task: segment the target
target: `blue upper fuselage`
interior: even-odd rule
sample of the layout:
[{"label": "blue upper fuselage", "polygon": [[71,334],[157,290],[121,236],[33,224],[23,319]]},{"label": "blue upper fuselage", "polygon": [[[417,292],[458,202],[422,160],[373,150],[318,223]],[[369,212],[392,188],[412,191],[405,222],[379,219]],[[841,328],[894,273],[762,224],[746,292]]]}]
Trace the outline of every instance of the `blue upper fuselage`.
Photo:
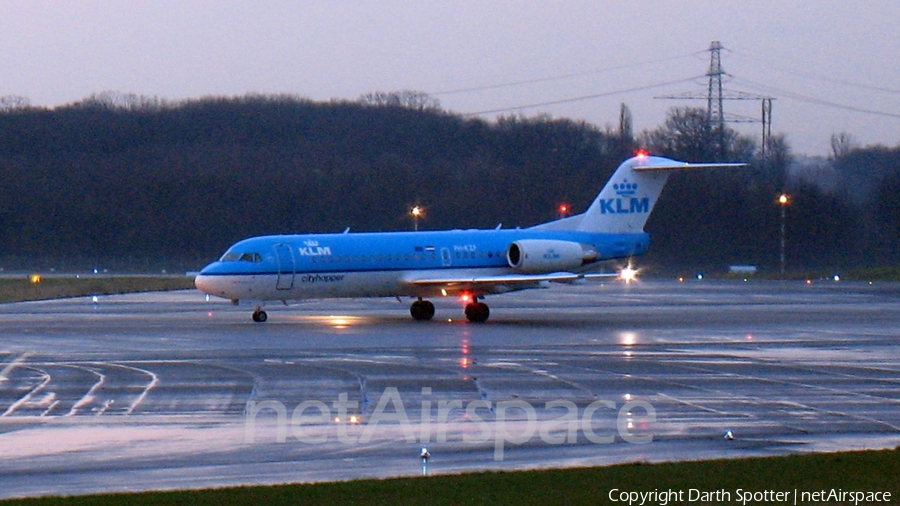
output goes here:
[{"label": "blue upper fuselage", "polygon": [[286,272],[305,273],[351,272],[450,269],[510,268],[506,253],[512,242],[530,239],[559,240],[591,245],[598,254],[597,261],[628,257],[643,254],[649,246],[649,237],[647,233],[617,234],[527,229],[506,229],[502,230],[468,230],[290,235],[261,236],[243,240],[230,247],[220,260],[210,264],[201,271],[202,275],[212,276],[277,274]]}]

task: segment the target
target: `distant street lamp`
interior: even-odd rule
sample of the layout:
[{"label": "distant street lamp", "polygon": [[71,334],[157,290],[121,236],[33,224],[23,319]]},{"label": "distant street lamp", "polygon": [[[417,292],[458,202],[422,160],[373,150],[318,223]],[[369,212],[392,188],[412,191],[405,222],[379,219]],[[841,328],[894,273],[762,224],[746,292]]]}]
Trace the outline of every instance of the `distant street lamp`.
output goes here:
[{"label": "distant street lamp", "polygon": [[419,206],[415,206],[411,209],[410,213],[413,218],[414,222],[414,230],[417,231],[418,229],[418,222],[420,218],[424,215],[423,209]]},{"label": "distant street lamp", "polygon": [[780,239],[780,273],[783,277],[785,273],[785,253],[786,231],[786,208],[788,205],[790,200],[788,195],[783,193],[779,196],[778,201],[781,208]]}]

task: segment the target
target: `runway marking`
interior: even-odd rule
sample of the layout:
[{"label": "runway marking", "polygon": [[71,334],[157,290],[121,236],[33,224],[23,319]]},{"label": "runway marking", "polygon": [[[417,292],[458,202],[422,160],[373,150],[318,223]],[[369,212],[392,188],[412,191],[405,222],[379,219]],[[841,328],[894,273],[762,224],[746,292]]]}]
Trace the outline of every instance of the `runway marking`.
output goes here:
[{"label": "runway marking", "polygon": [[33,367],[27,367],[30,369],[37,371],[43,375],[43,381],[21,398],[10,406],[0,417],[5,417],[10,415],[26,403],[36,394],[42,390],[51,382],[51,378],[50,374],[43,370]]},{"label": "runway marking", "polygon": [[69,412],[65,416],[73,416],[77,414],[79,408],[88,404],[95,399],[95,392],[105,383],[105,375],[89,368],[75,365],[69,365],[72,367],[90,372],[100,377],[97,381],[79,401],[74,404]]},{"label": "runway marking", "polygon": [[126,366],[117,364],[121,367],[125,367],[131,369],[147,374],[151,377],[151,381],[137,398],[129,407],[126,411],[124,415],[131,415],[134,411],[144,400],[152,389],[158,385],[159,379],[157,375],[151,371],[146,370],[135,367]]},{"label": "runway marking", "polygon": [[657,392],[658,397],[669,399],[678,403],[695,408],[700,410],[725,416],[738,416],[749,417],[752,416],[745,413],[733,413],[719,410],[701,405],[697,403],[684,400],[661,392]]},{"label": "runway marking", "polygon": [[782,404],[802,408],[818,413],[833,415],[864,421],[887,426],[895,431],[900,431],[900,427],[889,422],[866,416],[858,415],[847,412],[838,411],[818,408],[801,403],[787,401],[783,401],[778,404]]},{"label": "runway marking", "polygon": [[[807,384],[799,381],[785,380],[733,373],[728,374],[732,377],[781,385],[798,387],[809,390],[816,390],[851,397],[864,397],[879,402],[884,402],[900,404],[900,400],[849,390],[842,390],[830,387]],[[786,400],[768,399],[756,396],[745,396],[744,397],[754,402],[763,404],[770,403],[802,408],[815,413],[832,415],[884,425],[896,431],[900,431],[900,427],[890,422],[866,416],[840,411],[825,409],[806,404]],[[751,361],[768,366],[776,366],[785,371],[791,369],[819,374],[823,373],[822,370],[796,364],[774,362],[770,360],[763,359]],[[708,372],[719,373],[718,371],[696,365],[691,367],[685,366],[692,369]],[[862,380],[867,378],[850,375],[846,373],[837,373],[837,375]],[[702,389],[709,391],[719,392],[718,390]],[[893,380],[880,380],[893,383]],[[828,372],[829,376],[836,373]]]},{"label": "runway marking", "polygon": [[0,372],[0,383],[7,381],[9,372],[14,368],[25,361],[29,357],[30,353],[24,353],[18,357],[14,359],[8,364]]},{"label": "runway marking", "polygon": [[[792,405],[820,415],[837,416],[886,426],[896,431],[900,431],[900,427],[890,422],[868,416],[820,408],[775,398],[770,399],[765,397],[742,395],[737,396],[732,392],[673,381],[666,381],[653,377],[647,377],[643,380],[668,385],[675,385],[703,392],[709,392],[735,399],[740,397],[753,404],[762,405],[768,404],[783,405]],[[843,396],[864,397],[879,402],[900,403],[900,400],[859,392],[814,385],[796,381],[762,377],[719,370],[687,361],[679,364],[686,369],[705,372],[740,380],[752,380],[786,386],[793,386],[808,390],[815,390]],[[702,411],[728,416],[736,416],[758,418],[764,414],[738,413],[721,411],[663,393],[657,392],[660,397],[667,398]],[[819,374],[824,373],[820,369],[764,360],[751,360],[746,363],[778,367],[782,370],[794,369]],[[867,378],[853,376],[846,373],[837,373],[840,376],[863,380]],[[743,360],[747,358],[736,354],[733,358],[739,358]],[[616,372],[604,371],[615,375],[626,376]],[[879,380],[891,383],[896,382],[892,380]],[[594,368],[586,368],[592,371],[599,370]],[[725,359],[732,358],[726,355]]]},{"label": "runway marking", "polygon": [[597,397],[591,390],[573,381],[559,377],[558,375],[552,373],[545,369],[536,369],[530,368],[521,363],[501,360],[492,362],[482,363],[483,367],[509,371],[513,371],[525,373],[545,378],[585,393],[593,397]]},{"label": "runway marking", "polygon": [[59,405],[61,401],[59,399],[55,399],[48,407],[48,408],[39,416],[44,417],[48,416],[50,412],[51,412]]},{"label": "runway marking", "polygon": [[561,378],[554,374],[552,374],[548,371],[540,369],[535,369],[530,372],[536,375],[545,377],[554,381],[556,381],[568,386],[586,393],[592,396],[596,397],[596,395],[589,389],[573,381]]}]

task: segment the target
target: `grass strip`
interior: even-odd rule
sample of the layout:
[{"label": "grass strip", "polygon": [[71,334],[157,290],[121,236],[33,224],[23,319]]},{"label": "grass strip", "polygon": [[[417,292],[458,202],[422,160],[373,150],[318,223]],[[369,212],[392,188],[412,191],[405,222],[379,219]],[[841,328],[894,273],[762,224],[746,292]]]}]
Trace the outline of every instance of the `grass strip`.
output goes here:
[{"label": "grass strip", "polygon": [[[750,274],[744,273],[718,273],[714,272],[703,275],[711,279],[728,279],[739,280],[743,279],[766,280],[793,280],[797,281],[812,280],[833,280],[836,274],[842,281],[884,282],[893,281],[900,281],[900,266],[882,267],[841,270],[788,271],[784,275],[777,272],[759,272]],[[685,279],[694,279],[696,274],[681,272],[676,276]]]},{"label": "grass strip", "polygon": [[[719,493],[692,504],[795,504],[810,504],[835,503],[823,500],[830,493],[857,492],[891,492],[889,504],[900,501],[900,449],[889,450],[657,464],[629,464],[604,467],[514,472],[487,472],[470,474],[263,487],[245,487],[192,491],[160,492],[41,498],[0,501],[0,505],[52,506],[159,505],[193,504],[198,505],[298,504],[389,505],[416,505],[501,504],[532,505],[623,504],[621,492],[674,491],[682,496],[645,502],[658,505],[688,503],[692,493]],[[761,492],[789,492],[789,501],[746,501]],[[816,501],[810,494],[824,492]],[[836,503],[850,503],[846,497]]]},{"label": "grass strip", "polygon": [[38,283],[29,276],[0,278],[0,303],[56,299],[61,298],[141,292],[175,290],[193,288],[193,278],[185,276],[127,275],[117,276],[101,276],[88,275],[79,277],[71,276],[63,276],[41,277]]}]

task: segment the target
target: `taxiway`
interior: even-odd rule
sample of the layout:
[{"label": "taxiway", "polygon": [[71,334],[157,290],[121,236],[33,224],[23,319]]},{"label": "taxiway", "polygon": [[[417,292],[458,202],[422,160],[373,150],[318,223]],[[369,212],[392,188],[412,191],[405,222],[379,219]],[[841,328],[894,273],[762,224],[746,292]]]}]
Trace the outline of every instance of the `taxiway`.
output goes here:
[{"label": "taxiway", "polygon": [[457,300],[435,300],[438,312],[433,322],[412,322],[405,303],[390,299],[321,301],[270,309],[268,323],[252,323],[249,311],[192,291],[128,295],[0,305],[0,497],[333,480],[421,474],[420,447],[429,448],[428,473],[593,465],[891,447],[900,443],[900,283],[696,282],[611,283],[540,290],[490,297],[491,320],[485,324],[466,323]]}]

